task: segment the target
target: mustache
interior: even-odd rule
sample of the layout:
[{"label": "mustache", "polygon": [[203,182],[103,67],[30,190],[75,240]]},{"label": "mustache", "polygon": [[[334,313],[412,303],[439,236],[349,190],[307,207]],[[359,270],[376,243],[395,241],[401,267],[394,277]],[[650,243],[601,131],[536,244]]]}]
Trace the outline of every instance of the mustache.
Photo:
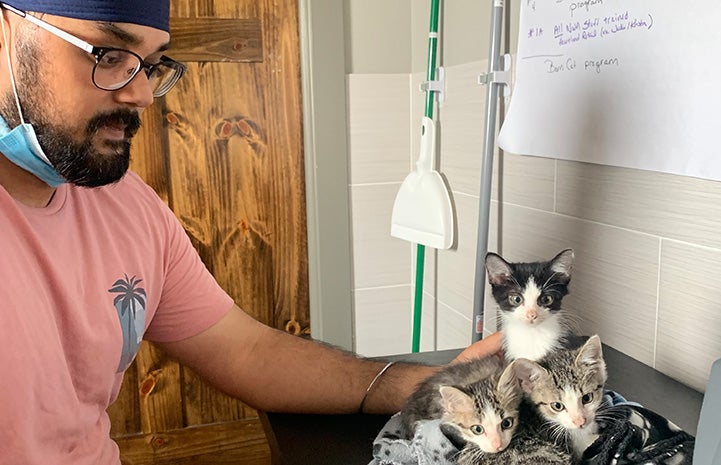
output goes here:
[{"label": "mustache", "polygon": [[120,109],[109,112],[97,114],[90,119],[87,126],[87,134],[90,136],[104,126],[125,126],[125,134],[127,138],[132,138],[137,132],[141,126],[141,121],[138,112],[127,109]]}]

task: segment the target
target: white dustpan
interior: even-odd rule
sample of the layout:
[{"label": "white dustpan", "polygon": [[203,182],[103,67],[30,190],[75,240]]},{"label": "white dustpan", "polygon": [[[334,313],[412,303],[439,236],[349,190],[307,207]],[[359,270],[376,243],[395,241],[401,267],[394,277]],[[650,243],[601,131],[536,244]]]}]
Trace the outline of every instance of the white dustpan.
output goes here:
[{"label": "white dustpan", "polygon": [[430,118],[424,117],[422,123],[422,130],[419,159],[416,163],[416,170],[408,175],[402,183],[394,202],[391,221],[391,235],[411,242],[439,249],[447,249],[452,246],[454,234],[453,227],[453,210],[450,195],[442,177],[435,169],[435,154],[436,142],[434,121]]}]

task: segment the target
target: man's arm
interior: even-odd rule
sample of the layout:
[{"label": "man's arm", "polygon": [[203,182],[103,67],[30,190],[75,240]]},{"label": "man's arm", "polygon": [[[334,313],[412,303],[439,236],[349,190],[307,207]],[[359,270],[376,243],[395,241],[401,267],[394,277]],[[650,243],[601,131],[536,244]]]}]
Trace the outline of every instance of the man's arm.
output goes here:
[{"label": "man's arm", "polygon": [[[256,408],[268,411],[318,413],[346,413],[357,412],[370,382],[386,363],[363,359],[324,344],[296,337],[269,327],[255,320],[236,306],[217,323],[198,335],[176,342],[158,344],[162,348],[198,373],[222,391]],[[363,411],[370,413],[392,413],[397,412],[418,383],[436,371],[437,367],[396,364],[378,379],[369,393]],[[463,352],[468,356],[486,355],[500,350],[500,342],[489,338]]]}]

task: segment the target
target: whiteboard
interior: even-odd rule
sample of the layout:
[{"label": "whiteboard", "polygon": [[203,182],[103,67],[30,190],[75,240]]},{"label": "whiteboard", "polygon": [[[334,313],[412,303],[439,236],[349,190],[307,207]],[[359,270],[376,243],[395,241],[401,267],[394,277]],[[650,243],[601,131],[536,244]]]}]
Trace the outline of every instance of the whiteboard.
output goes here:
[{"label": "whiteboard", "polygon": [[498,138],[498,145],[508,152],[656,171],[716,180],[721,180],[721,54],[721,0],[680,0],[521,0],[518,51],[515,60],[515,82],[508,112]]}]

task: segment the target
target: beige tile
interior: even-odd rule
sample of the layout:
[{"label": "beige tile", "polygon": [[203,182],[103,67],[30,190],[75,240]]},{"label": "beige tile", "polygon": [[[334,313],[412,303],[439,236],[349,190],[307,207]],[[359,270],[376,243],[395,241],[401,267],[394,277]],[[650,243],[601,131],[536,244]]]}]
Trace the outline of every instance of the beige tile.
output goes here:
[{"label": "beige tile", "polygon": [[455,249],[439,251],[437,259],[437,273],[438,279],[437,294],[440,301],[464,315],[470,319],[472,314],[472,301],[473,297],[477,238],[478,198],[466,195],[456,195],[455,200],[457,219],[457,240]]},{"label": "beige tile", "polygon": [[[412,159],[417,159],[420,145],[421,130],[421,123],[422,119],[425,115],[425,92],[420,90],[421,83],[425,81],[426,75],[425,71],[421,73],[414,73],[410,76],[411,82],[409,90],[410,97],[411,111],[409,116],[410,126],[411,147]],[[436,101],[434,101],[434,116],[437,118],[441,109]]]},{"label": "beige tile", "polygon": [[656,368],[665,373],[699,390],[704,391],[712,362],[721,357],[721,304],[719,298],[717,278],[721,273],[721,251],[665,240],[662,246],[657,348],[656,355]]},{"label": "beige tile", "polygon": [[[516,155],[506,153],[501,155],[497,154],[494,163],[492,198],[503,202],[550,211],[554,211],[555,169],[556,161],[552,159]],[[500,181],[501,191],[499,189],[499,175],[503,175]]]},{"label": "beige tile", "polygon": [[351,75],[347,76],[348,95],[350,164],[350,183],[355,184],[386,182],[401,182],[411,169],[409,110],[410,112],[409,89],[410,78],[408,74],[370,75]]},{"label": "beige tile", "polygon": [[576,257],[569,295],[564,300],[564,307],[576,318],[579,330],[585,334],[598,333],[605,343],[649,365],[653,363],[658,274],[659,238],[605,225],[526,208],[506,205],[503,210],[503,257],[513,261],[532,261],[549,259],[562,249],[569,247],[574,249]]},{"label": "beige tile", "polygon": [[[356,351],[360,354],[366,356],[377,356],[410,353],[412,349],[413,308],[414,294],[411,286],[399,286],[397,287],[367,289],[355,291],[354,298],[355,331]],[[420,351],[431,351],[435,349],[436,341],[435,325],[436,321],[436,310],[434,300],[425,294],[422,309]]]},{"label": "beige tile", "polygon": [[721,182],[717,182],[654,172],[565,161],[558,161],[557,211],[562,213],[660,236],[721,249],[721,236],[718,231],[721,214]]},{"label": "beige tile", "polygon": [[439,303],[438,308],[438,350],[461,348],[467,347],[471,342],[472,327],[470,318],[454,310],[443,303]]},{"label": "beige tile", "polygon": [[[459,194],[457,204],[459,241],[457,247],[451,251],[438,251],[437,268],[438,277],[436,288],[441,301],[471,321],[473,317],[474,295],[476,283],[476,260],[478,217],[479,200],[475,197]],[[496,306],[492,299],[489,287],[486,283],[485,272],[482,268],[479,279],[483,280],[485,298],[483,307],[484,315],[484,330],[496,331]],[[498,250],[498,228],[497,224],[498,210],[498,202],[492,201],[489,221],[488,250]],[[444,323],[439,321],[439,331]]]},{"label": "beige tile", "polygon": [[350,68],[352,72],[361,73],[409,72],[411,68],[411,39],[410,2],[389,2],[385,0],[347,0],[342,3],[345,13],[346,69]]},{"label": "beige tile", "polygon": [[355,339],[355,351],[364,356],[378,356],[407,353],[411,352],[412,323],[411,304],[411,291],[410,286],[399,286],[397,287],[358,290],[354,291]]},{"label": "beige tile", "polygon": [[447,80],[445,101],[438,113],[438,132],[440,140],[440,150],[441,170],[446,176],[453,191],[478,196],[481,174],[481,167],[483,148],[483,135],[485,108],[485,89],[477,83],[477,77],[485,67],[481,61],[463,65],[453,66],[446,69]]},{"label": "beige tile", "polygon": [[351,190],[351,207],[354,289],[363,288],[410,284],[412,275],[411,266],[411,243],[390,236],[390,220],[393,203],[399,184],[375,185],[353,186]]}]

